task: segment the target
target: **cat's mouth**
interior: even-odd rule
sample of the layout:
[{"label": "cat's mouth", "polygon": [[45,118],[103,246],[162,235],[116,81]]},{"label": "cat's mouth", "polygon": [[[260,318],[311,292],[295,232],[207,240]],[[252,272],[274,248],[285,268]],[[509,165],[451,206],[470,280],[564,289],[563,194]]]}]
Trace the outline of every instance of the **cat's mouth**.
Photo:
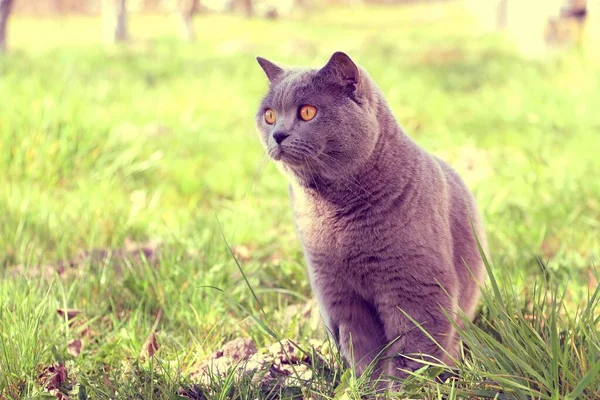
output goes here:
[{"label": "cat's mouth", "polygon": [[268,149],[268,154],[270,158],[276,161],[280,161],[282,159],[283,155],[283,151],[280,146],[273,146]]},{"label": "cat's mouth", "polygon": [[282,163],[296,166],[301,165],[306,163],[306,159],[307,157],[294,151],[289,148],[285,148],[281,146],[277,145],[269,148],[268,153],[269,157],[274,160],[282,162]]}]

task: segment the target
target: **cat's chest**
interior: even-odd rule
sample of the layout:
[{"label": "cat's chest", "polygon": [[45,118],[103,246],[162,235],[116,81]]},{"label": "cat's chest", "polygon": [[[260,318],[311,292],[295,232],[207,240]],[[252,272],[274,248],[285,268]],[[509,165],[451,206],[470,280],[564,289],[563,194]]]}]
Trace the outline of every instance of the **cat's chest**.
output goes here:
[{"label": "cat's chest", "polygon": [[296,192],[292,193],[292,207],[295,221],[296,231],[306,253],[310,255],[327,257],[329,262],[334,258],[342,262],[351,262],[357,253],[377,251],[383,242],[389,241],[397,236],[399,228],[397,210],[389,209],[383,212],[380,206],[355,199],[351,201],[335,203]]},{"label": "cat's chest", "polygon": [[369,298],[370,292],[365,289],[373,286],[373,269],[379,269],[377,265],[366,256],[376,253],[380,242],[367,232],[359,221],[350,222],[329,213],[322,214],[306,213],[295,211],[297,235],[303,247],[311,283],[316,290],[322,285],[327,285],[336,282],[347,288],[359,293],[365,298]]},{"label": "cat's chest", "polygon": [[327,258],[342,261],[352,256],[353,252],[358,248],[368,249],[372,246],[370,234],[365,235],[366,231],[372,229],[371,219],[367,216],[363,218],[352,218],[341,216],[335,211],[314,206],[308,207],[294,207],[294,212],[297,234],[304,248],[309,254],[326,256]]},{"label": "cat's chest", "polygon": [[297,233],[305,248],[315,251],[328,251],[332,253],[343,244],[347,235],[347,231],[333,216],[328,213],[318,213],[314,209],[310,209],[295,207],[294,212]]}]

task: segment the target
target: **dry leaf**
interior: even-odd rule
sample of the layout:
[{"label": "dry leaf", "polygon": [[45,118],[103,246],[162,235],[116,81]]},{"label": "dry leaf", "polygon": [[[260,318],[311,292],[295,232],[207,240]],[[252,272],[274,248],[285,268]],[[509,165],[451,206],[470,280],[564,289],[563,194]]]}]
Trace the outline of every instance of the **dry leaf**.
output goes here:
[{"label": "dry leaf", "polygon": [[56,395],[60,398],[61,393],[57,393],[61,384],[67,380],[68,374],[66,367],[62,364],[56,364],[58,365],[53,365],[44,369],[38,378],[42,387],[47,390]]},{"label": "dry leaf", "polygon": [[588,269],[587,271],[588,281],[588,287],[591,293],[592,293],[596,290],[598,286],[598,282],[594,273],[592,269]]},{"label": "dry leaf", "polygon": [[248,359],[257,352],[256,347],[254,343],[251,339],[242,338],[238,338],[231,341],[225,344],[222,349],[222,356],[231,358],[235,362]]},{"label": "dry leaf", "polygon": [[156,339],[156,336],[155,332],[152,332],[143,345],[140,357],[143,360],[145,360],[153,357],[155,353],[159,348],[159,345]]},{"label": "dry leaf", "polygon": [[253,249],[250,247],[246,245],[237,245],[239,246],[235,246],[231,249],[236,258],[240,261],[241,261],[245,262],[250,260]]},{"label": "dry leaf", "polygon": [[82,338],[91,340],[92,339],[98,334],[90,328],[88,326],[81,331],[81,336]]},{"label": "dry leaf", "polygon": [[162,315],[163,310],[159,308],[159,310],[150,334],[144,343],[142,347],[142,352],[141,350],[140,358],[144,361],[147,359],[152,358],[157,350],[159,349],[159,345],[156,339],[156,331]]},{"label": "dry leaf", "polygon": [[70,320],[74,318],[78,315],[82,313],[82,311],[81,310],[73,309],[57,309],[57,313],[62,317],[67,316],[67,320]]},{"label": "dry leaf", "polygon": [[68,353],[74,357],[76,357],[81,353],[82,345],[82,341],[79,339],[75,339],[68,342],[67,349]]}]

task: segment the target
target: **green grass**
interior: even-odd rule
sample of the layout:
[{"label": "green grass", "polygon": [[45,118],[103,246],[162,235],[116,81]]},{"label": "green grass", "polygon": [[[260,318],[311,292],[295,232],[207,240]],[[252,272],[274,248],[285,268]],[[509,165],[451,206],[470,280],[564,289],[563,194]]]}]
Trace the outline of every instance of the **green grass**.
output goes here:
[{"label": "green grass", "polygon": [[[402,125],[423,147],[449,161],[474,191],[485,218],[490,242],[493,277],[482,300],[481,315],[461,333],[467,348],[456,381],[441,384],[433,379],[439,368],[432,366],[409,379],[400,398],[449,398],[480,397],[562,399],[600,396],[600,312],[596,265],[600,247],[600,159],[597,154],[600,147],[600,71],[575,52],[545,62],[524,60],[497,38],[472,35],[472,22],[455,7],[423,8],[331,9],[288,21],[271,22],[213,15],[196,18],[199,40],[193,44],[181,43],[168,18],[136,15],[132,21],[133,42],[115,50],[101,45],[99,20],[83,18],[44,19],[15,18],[11,23],[11,55],[0,59],[0,383],[0,398],[42,398],[43,375],[49,366],[63,363],[69,376],[59,389],[75,398],[178,398],[198,365],[225,342],[236,337],[252,338],[260,348],[284,338],[296,341],[305,350],[324,337],[323,329],[300,315],[289,316],[289,306],[301,305],[311,296],[299,245],[294,235],[285,180],[267,160],[254,131],[253,114],[267,83],[253,56],[259,55],[288,64],[322,65],[334,50],[344,50],[367,69],[379,84]],[[357,398],[371,389],[341,364],[334,350],[329,361],[300,387],[272,387],[271,397]],[[75,258],[81,249],[120,249],[129,241],[160,241],[157,258],[121,257],[85,260],[61,274],[43,266]],[[193,388],[198,398],[252,398],[269,396],[251,379],[232,374]],[[145,362],[139,357],[159,312],[157,354]],[[67,353],[67,342],[83,337],[83,350],[76,358]],[[83,311],[72,322],[56,313],[66,307]],[[227,247],[232,245],[241,269]]]}]

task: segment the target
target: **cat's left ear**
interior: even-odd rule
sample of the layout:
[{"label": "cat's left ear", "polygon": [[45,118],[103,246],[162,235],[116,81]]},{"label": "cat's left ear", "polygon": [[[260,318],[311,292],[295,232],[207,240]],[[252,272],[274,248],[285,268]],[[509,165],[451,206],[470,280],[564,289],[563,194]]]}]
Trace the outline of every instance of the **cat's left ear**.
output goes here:
[{"label": "cat's left ear", "polygon": [[347,85],[356,88],[359,82],[360,77],[358,68],[348,55],[339,51],[333,54],[328,62],[320,71],[320,73],[327,75],[345,86]]},{"label": "cat's left ear", "polygon": [[270,61],[262,57],[257,56],[256,59],[259,64],[265,73],[270,82],[272,82],[276,80],[282,75],[284,71],[281,67]]}]

